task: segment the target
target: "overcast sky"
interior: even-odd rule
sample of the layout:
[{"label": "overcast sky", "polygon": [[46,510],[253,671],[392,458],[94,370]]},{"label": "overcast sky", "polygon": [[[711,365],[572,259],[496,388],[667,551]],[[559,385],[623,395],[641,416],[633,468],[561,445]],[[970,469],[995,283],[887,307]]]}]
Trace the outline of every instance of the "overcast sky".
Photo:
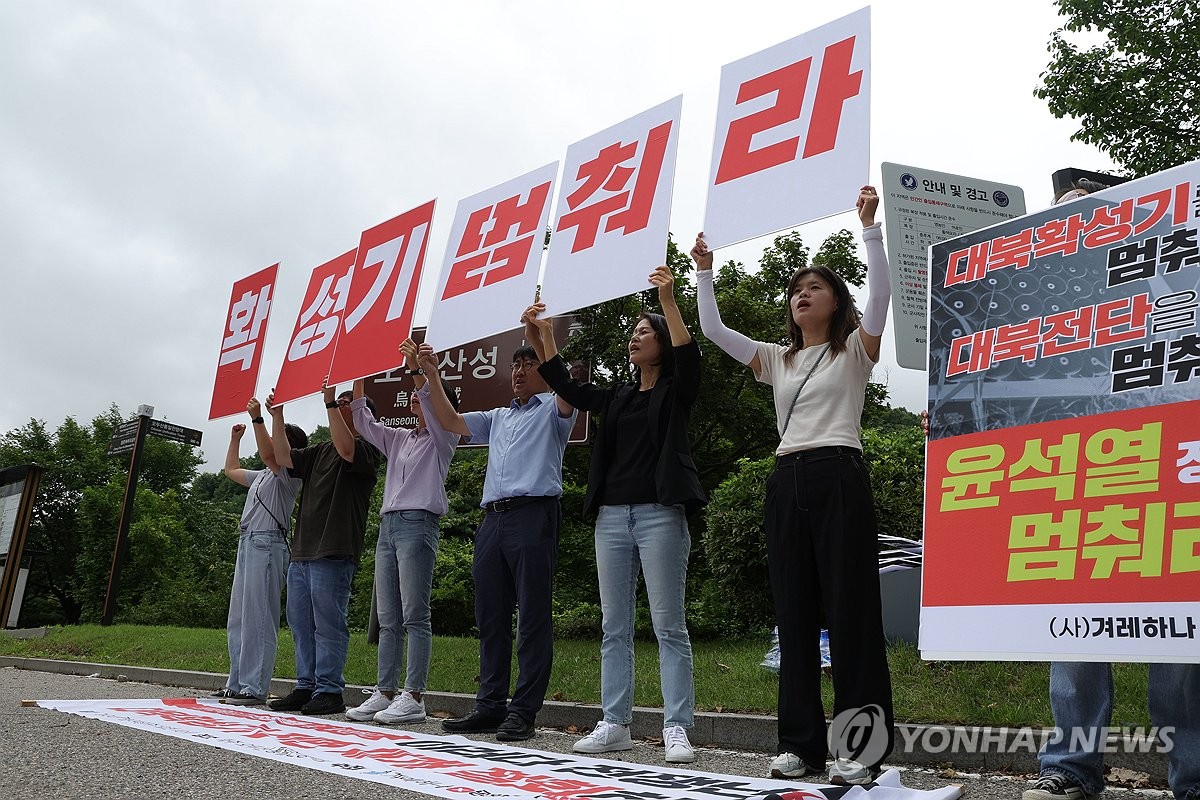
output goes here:
[{"label": "overcast sky", "polygon": [[[39,417],[55,428],[68,415],[85,423],[114,402],[131,415],[141,402],[155,406],[155,417],[203,430],[208,469],[220,468],[232,420],[206,421],[231,282],[278,261],[281,267],[259,385],[264,397],[278,371],[311,268],[355,246],[362,230],[435,197],[439,201],[427,259],[426,287],[435,279],[457,200],[564,156],[568,145],[678,94],[685,96],[671,225],[677,241],[686,244],[701,225],[721,66],[863,7],[860,0],[699,2],[475,2],[210,2],[107,0],[103,2],[0,2],[0,251],[3,259],[0,433]],[[1058,168],[1110,169],[1112,162],[1093,148],[1068,141],[1075,124],[1054,119],[1032,93],[1048,60],[1046,41],[1060,23],[1050,0],[981,4],[927,0],[883,0],[872,5],[872,181],[884,160],[1020,185],[1032,211],[1050,203],[1050,174]],[[875,377],[890,386],[892,402],[917,411],[925,402],[924,374],[897,367],[890,337]],[[858,220],[848,213],[799,228],[810,246]],[[290,406],[288,418],[310,429],[326,418],[318,398]],[[717,254],[753,263],[770,237]]]}]

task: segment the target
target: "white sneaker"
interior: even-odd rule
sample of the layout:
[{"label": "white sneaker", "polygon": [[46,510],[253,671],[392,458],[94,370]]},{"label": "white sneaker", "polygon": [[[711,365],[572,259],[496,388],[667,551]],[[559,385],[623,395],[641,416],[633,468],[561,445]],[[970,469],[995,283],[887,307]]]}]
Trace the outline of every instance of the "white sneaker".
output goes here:
[{"label": "white sneaker", "polygon": [[770,766],[770,776],[777,779],[790,778],[797,778],[815,775],[824,774],[824,768],[815,768],[803,761],[798,755],[788,752],[781,752],[773,759]]},{"label": "white sneaker", "polygon": [[621,725],[600,720],[590,734],[576,742],[573,747],[573,751],[577,753],[594,754],[618,751],[632,750],[633,745],[628,727]]},{"label": "white sneaker", "polygon": [[874,770],[855,760],[837,757],[829,769],[829,782],[838,785],[864,785],[872,783],[879,774],[879,770]]},{"label": "white sneaker", "polygon": [[663,729],[663,736],[665,751],[665,762],[670,763],[689,763],[695,761],[695,752],[688,739],[686,730],[679,725]]},{"label": "white sneaker", "polygon": [[423,701],[417,701],[409,691],[402,691],[396,695],[394,700],[385,708],[374,714],[374,721],[383,724],[392,724],[424,721],[426,717],[426,710]]},{"label": "white sneaker", "polygon": [[[388,707],[392,700],[377,689],[371,693],[369,698],[358,706],[346,710],[345,715],[348,719],[356,721],[367,721],[372,720],[376,713]],[[364,695],[368,693],[367,689],[363,691]]]}]

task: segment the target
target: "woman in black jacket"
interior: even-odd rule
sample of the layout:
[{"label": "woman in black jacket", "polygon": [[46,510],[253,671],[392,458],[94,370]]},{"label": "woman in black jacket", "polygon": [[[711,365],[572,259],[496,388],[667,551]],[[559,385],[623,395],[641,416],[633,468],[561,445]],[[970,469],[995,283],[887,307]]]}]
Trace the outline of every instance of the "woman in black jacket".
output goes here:
[{"label": "woman in black jacket", "polygon": [[648,278],[657,289],[664,314],[642,313],[629,340],[629,358],[634,367],[634,381],[605,387],[575,382],[559,354],[549,320],[538,319],[545,305],[532,304],[521,318],[542,361],[539,371],[551,388],[574,407],[600,414],[603,422],[593,445],[585,507],[586,513],[597,513],[595,547],[603,617],[601,696],[604,716],[592,733],[575,744],[574,751],[591,754],[630,749],[633,700],[633,639],[638,573],[645,578],[654,631],[659,644],[661,685],[664,702],[664,741],[666,762],[693,762],[695,754],[686,734],[693,726],[694,694],[692,656],[683,600],[691,541],[685,515],[706,501],[690,451],[686,428],[700,384],[700,350],[681,318],[674,296],[674,278],[669,268],[661,265]]}]

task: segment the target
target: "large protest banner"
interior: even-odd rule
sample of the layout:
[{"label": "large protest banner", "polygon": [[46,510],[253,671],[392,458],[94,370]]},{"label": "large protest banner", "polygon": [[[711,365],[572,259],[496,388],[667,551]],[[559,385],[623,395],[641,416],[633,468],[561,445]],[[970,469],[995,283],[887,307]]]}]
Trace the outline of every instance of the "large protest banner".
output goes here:
[{"label": "large protest banner", "polygon": [[665,260],[682,101],[681,95],[568,147],[543,282],[543,298],[549,314],[563,313],[650,288],[647,275]]},{"label": "large protest banner", "polygon": [[435,203],[429,202],[364,231],[361,236],[341,325],[329,374],[330,385],[365,377],[394,367],[403,361],[398,346],[410,334]]},{"label": "large protest banner", "polygon": [[714,249],[850,209],[868,177],[870,118],[870,8],[865,8],[722,68],[716,126],[704,223],[705,240]]},{"label": "large protest banner", "polygon": [[514,327],[526,305],[533,301],[538,280],[544,239],[558,163],[554,162],[524,175],[460,201],[451,230],[427,332],[427,340],[437,351],[479,340]]},{"label": "large protest banner", "polygon": [[[552,752],[495,742],[312,717],[297,716],[191,698],[156,700],[40,700],[40,707],[295,767],[310,769],[439,798],[483,797],[537,800],[758,800],[771,791],[792,800],[954,800],[962,794],[961,784],[924,791],[903,786],[898,770],[889,770],[868,786],[835,787],[783,780],[728,775],[666,765],[651,765]],[[379,794],[364,785],[362,795]]]},{"label": "large protest banner", "polygon": [[234,282],[221,343],[209,415],[210,420],[245,412],[247,403],[254,395],[261,361],[262,345],[265,339],[279,263]]},{"label": "large protest banner", "polygon": [[294,327],[274,389],[275,403],[280,404],[319,392],[329,371],[347,300],[357,250],[351,250],[315,268],[310,277],[303,302]]},{"label": "large protest banner", "polygon": [[926,658],[1200,661],[1200,335],[1196,332],[1200,297],[1200,162],[1195,162],[954,239],[932,247],[929,397],[932,430],[927,454],[925,556],[920,646]]}]

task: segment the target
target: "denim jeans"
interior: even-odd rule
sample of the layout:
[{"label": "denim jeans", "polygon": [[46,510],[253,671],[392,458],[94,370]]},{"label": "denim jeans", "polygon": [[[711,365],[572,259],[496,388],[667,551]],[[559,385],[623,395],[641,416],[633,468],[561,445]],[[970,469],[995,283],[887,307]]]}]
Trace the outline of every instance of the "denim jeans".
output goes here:
[{"label": "denim jeans", "polygon": [[[1056,727],[1062,731],[1061,741],[1049,741],[1039,754],[1040,772],[1063,774],[1080,784],[1086,793],[1094,795],[1104,790],[1104,755],[1100,750],[1104,736],[1093,731],[1112,724],[1113,682],[1111,665],[1106,662],[1052,662],[1050,677],[1050,699]],[[1200,664],[1156,664],[1149,664],[1148,689],[1150,714],[1153,725],[1160,727],[1173,726],[1172,748],[1168,755],[1168,781],[1178,800],[1200,800]],[[1081,729],[1073,744],[1072,731],[1075,727]]]},{"label": "denim jeans", "polygon": [[247,693],[263,699],[268,695],[275,659],[280,616],[280,597],[289,558],[288,544],[281,531],[251,531],[240,534],[227,621],[227,638],[230,661],[230,672],[226,687],[233,692]]},{"label": "denim jeans", "polygon": [[631,724],[633,713],[634,658],[633,637],[639,571],[645,579],[653,627],[659,646],[661,688],[664,702],[664,727],[679,726],[690,730],[693,726],[694,694],[692,649],[686,623],[684,594],[691,541],[683,507],[652,504],[606,505],[600,508],[595,531],[595,546],[603,622],[603,636],[601,646],[601,697],[605,721],[625,725]]},{"label": "denim jeans", "polygon": [[[438,546],[438,515],[424,510],[399,510],[383,513],[381,520],[380,533],[376,548],[374,581],[379,627],[377,688],[389,691],[402,688],[411,692],[425,692],[430,664],[432,640],[430,602],[433,573]],[[397,687],[397,677],[407,641],[407,664],[405,681],[402,687]]]},{"label": "denim jeans", "polygon": [[287,620],[295,643],[296,687],[320,693],[342,693],[345,686],[343,672],[348,653],[349,637],[347,615],[351,583],[356,567],[355,561],[347,558],[322,558],[309,561],[294,561],[290,564],[287,577]]}]

